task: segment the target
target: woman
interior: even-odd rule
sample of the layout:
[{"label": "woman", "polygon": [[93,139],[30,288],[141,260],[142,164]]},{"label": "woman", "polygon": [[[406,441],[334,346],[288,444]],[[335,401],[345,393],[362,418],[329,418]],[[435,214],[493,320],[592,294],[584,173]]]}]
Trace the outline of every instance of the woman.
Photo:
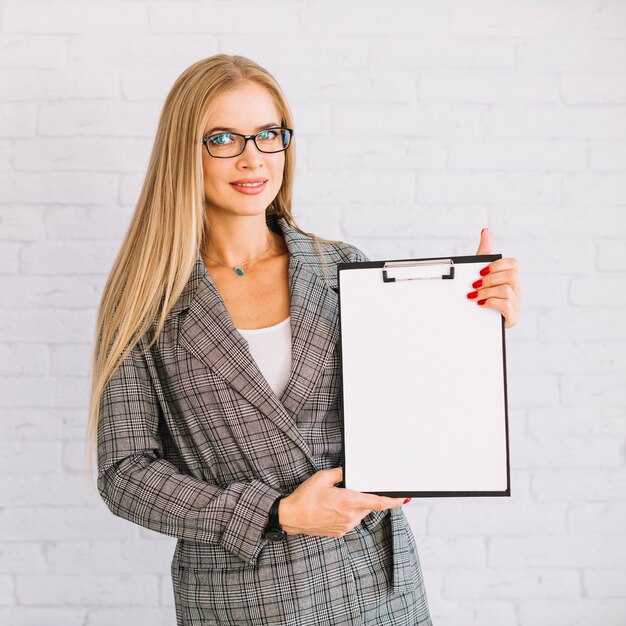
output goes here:
[{"label": "woman", "polygon": [[[90,434],[98,443],[98,490],[113,514],[178,539],[171,567],[178,625],[332,625],[431,624],[415,541],[401,508],[403,500],[356,492],[334,486],[342,481],[339,393],[337,262],[367,260],[359,250],[345,243],[322,240],[297,228],[290,212],[295,159],[292,116],[279,86],[267,71],[242,56],[214,55],[191,66],[178,78],[166,100],[144,186],[127,235],[104,290],[97,323]],[[515,260],[500,259],[478,294],[486,306],[507,307],[509,326],[517,315]]]}]

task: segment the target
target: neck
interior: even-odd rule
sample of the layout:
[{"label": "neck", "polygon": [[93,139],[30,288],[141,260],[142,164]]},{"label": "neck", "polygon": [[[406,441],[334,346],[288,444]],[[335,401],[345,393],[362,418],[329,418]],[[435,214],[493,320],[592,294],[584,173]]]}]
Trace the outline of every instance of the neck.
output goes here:
[{"label": "neck", "polygon": [[202,253],[228,266],[235,266],[263,254],[274,243],[274,236],[268,228],[265,219],[265,214],[251,216],[234,216],[229,219],[209,220],[207,238]]}]

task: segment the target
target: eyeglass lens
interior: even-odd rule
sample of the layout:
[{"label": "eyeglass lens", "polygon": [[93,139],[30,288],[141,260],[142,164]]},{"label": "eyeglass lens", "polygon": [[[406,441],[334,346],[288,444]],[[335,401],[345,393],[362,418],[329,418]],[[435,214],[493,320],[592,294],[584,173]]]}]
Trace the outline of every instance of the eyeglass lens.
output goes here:
[{"label": "eyeglass lens", "polygon": [[[207,144],[209,151],[213,156],[222,157],[234,156],[243,152],[245,139],[242,136],[232,133],[225,132],[209,136],[207,140]],[[288,147],[290,140],[291,132],[286,129],[277,128],[273,129],[266,129],[257,134],[255,139],[257,147],[260,151],[270,153],[283,151]]]}]

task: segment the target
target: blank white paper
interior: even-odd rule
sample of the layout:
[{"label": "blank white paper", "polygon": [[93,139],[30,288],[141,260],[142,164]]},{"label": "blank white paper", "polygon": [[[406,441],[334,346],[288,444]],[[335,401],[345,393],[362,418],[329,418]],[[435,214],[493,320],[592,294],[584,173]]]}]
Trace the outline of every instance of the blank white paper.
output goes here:
[{"label": "blank white paper", "polygon": [[[455,263],[455,279],[414,280],[385,283],[382,279],[382,268],[360,268],[340,271],[341,352],[342,356],[345,468],[346,487],[359,491],[378,492],[505,492],[508,484],[505,390],[502,317],[498,311],[481,307],[466,297],[485,262]],[[445,265],[391,269],[395,277],[440,275],[448,271]]]}]

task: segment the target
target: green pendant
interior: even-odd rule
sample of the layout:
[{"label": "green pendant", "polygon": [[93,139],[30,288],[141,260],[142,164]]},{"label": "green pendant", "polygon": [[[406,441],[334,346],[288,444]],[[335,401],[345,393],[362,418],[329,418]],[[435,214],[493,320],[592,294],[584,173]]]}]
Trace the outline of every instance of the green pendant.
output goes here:
[{"label": "green pendant", "polygon": [[235,271],[238,276],[240,276],[244,275],[244,271],[240,268],[235,268]]}]

